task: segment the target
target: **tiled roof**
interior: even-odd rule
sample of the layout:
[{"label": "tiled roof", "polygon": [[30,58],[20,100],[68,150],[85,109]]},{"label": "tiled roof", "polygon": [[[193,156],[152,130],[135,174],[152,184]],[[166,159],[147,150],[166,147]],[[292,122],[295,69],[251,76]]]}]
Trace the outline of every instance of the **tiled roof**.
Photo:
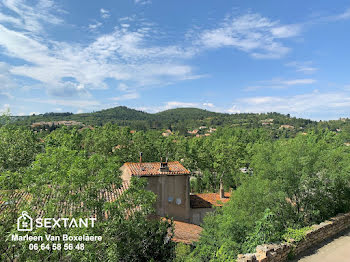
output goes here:
[{"label": "tiled roof", "polygon": [[[199,226],[192,224],[178,221],[174,221],[174,231],[173,242],[181,242],[187,244],[191,244],[194,242],[199,240],[199,236],[202,230],[203,229]],[[0,213],[4,211],[10,205],[15,205],[15,209],[19,209],[22,204],[30,203],[32,199],[32,195],[27,192],[17,190],[9,192],[9,196],[5,198],[6,193],[1,195],[0,200]],[[125,181],[120,188],[113,185],[107,190],[101,191],[97,198],[104,199],[108,202],[113,202],[117,200],[119,196],[125,192],[129,186]],[[58,207],[58,211],[63,215],[69,215],[77,209],[84,209],[84,203],[72,205],[68,202],[64,202]],[[51,196],[47,195],[38,206],[31,206],[34,212],[36,210],[39,217],[44,216],[42,207],[46,204],[48,200]],[[108,214],[106,212],[105,216],[108,218]]]},{"label": "tiled roof", "polygon": [[224,193],[225,198],[221,199],[219,193],[208,193],[194,194],[190,195],[190,204],[191,208],[210,208],[213,206],[221,206],[229,201],[231,194],[227,192]]},{"label": "tiled roof", "polygon": [[142,176],[163,175],[163,174],[170,175],[168,174],[173,175],[190,174],[190,172],[182,165],[177,161],[173,161],[175,162],[168,162],[167,164],[169,168],[169,171],[163,172],[160,171],[160,167],[161,163],[159,162],[137,163],[132,163],[128,162],[124,164],[131,172],[131,175]]},{"label": "tiled roof", "polygon": [[[31,202],[32,198],[31,194],[24,191],[17,190],[13,191],[7,191],[7,195],[4,191],[0,198],[0,213],[4,211],[7,207],[15,205],[15,209],[21,208],[20,206]],[[117,200],[129,187],[129,183],[124,181],[120,187],[118,187],[113,184],[109,188],[100,191],[97,197],[99,199],[103,199],[108,202],[113,202]],[[71,215],[75,211],[79,209],[81,210],[85,210],[84,203],[72,203],[68,201],[64,201],[57,204],[57,210],[60,214]],[[31,205],[32,210],[37,212],[38,216],[43,216],[43,211],[42,207],[46,205],[49,199],[54,196],[48,194],[41,199],[41,203],[36,203],[36,205]],[[72,195],[80,193],[76,191],[71,193]],[[108,215],[106,212],[106,218]]]},{"label": "tiled roof", "polygon": [[200,234],[202,230],[200,226],[193,224],[178,221],[174,221],[174,232],[173,241],[176,242],[181,242],[187,244],[191,244],[199,240]]}]

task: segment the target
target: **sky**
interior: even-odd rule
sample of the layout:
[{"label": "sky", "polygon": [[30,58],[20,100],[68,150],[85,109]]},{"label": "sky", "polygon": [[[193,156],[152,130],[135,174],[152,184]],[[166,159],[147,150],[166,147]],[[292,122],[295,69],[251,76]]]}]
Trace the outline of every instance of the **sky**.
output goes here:
[{"label": "sky", "polygon": [[264,1],[194,0],[98,0],[0,0],[0,112],[9,109],[12,115],[26,115],[50,112],[68,112],[79,113],[96,111],[121,105],[152,113],[179,107],[196,107],[218,112],[234,113],[257,112],[278,112],[298,117],[320,120],[337,119],[350,116],[350,1],[335,1],[297,0],[291,1],[269,0]]}]

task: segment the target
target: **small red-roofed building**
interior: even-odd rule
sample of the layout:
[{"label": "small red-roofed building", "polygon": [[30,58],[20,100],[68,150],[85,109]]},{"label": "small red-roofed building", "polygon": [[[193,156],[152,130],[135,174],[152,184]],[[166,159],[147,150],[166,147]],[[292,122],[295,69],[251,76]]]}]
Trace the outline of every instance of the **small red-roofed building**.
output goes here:
[{"label": "small red-roofed building", "polygon": [[202,224],[203,220],[205,216],[208,212],[213,212],[215,206],[216,207],[221,207],[226,203],[229,201],[231,194],[225,191],[224,196],[220,196],[220,193],[208,193],[192,194],[190,195],[191,217],[191,223],[198,225]]}]

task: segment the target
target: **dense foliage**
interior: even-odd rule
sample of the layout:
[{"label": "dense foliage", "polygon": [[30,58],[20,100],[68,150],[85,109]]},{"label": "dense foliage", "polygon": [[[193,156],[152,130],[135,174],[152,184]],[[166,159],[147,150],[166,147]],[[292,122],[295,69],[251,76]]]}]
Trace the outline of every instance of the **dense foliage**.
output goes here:
[{"label": "dense foliage", "polygon": [[348,212],[350,208],[350,148],[344,145],[341,138],[337,136],[332,132],[327,131],[319,134],[310,133],[306,135],[300,135],[292,139],[257,143],[252,147],[253,152],[250,163],[253,172],[253,176],[248,176],[241,180],[242,183],[234,193],[231,201],[214,215],[208,216],[205,222],[203,234],[192,255],[193,261],[223,261],[235,259],[238,253],[252,252],[258,244],[282,241],[288,233],[294,232],[309,225],[323,221],[339,213]]},{"label": "dense foliage", "polygon": [[[350,211],[350,130],[348,120],[331,121],[318,123],[273,113],[260,115],[254,114],[229,115],[191,109],[171,110],[154,115],[122,108],[118,108],[84,115],[85,123],[101,121],[91,128],[69,127],[59,127],[48,131],[37,132],[17,124],[26,122],[2,120],[3,125],[0,129],[0,181],[1,197],[6,199],[13,190],[30,192],[33,196],[32,202],[48,215],[55,215],[61,203],[86,203],[86,209],[77,209],[73,215],[79,217],[90,215],[92,209],[101,222],[92,230],[84,233],[104,235],[104,242],[87,244],[85,252],[66,253],[62,252],[28,252],[25,242],[12,249],[5,238],[14,230],[14,222],[18,215],[16,212],[0,213],[0,247],[3,260],[14,257],[21,261],[60,260],[89,261],[171,261],[233,261],[238,253],[254,251],[255,246],[262,243],[283,241],[288,235],[302,240],[303,233],[311,224],[320,222],[338,213]],[[139,152],[143,152],[143,162],[159,161],[162,157],[178,161],[192,171],[191,192],[218,192],[220,179],[224,182],[225,190],[233,190],[230,202],[205,218],[204,231],[194,249],[181,245],[175,247],[168,235],[172,229],[170,221],[149,220],[148,216],[152,213],[155,196],[144,189],[144,182],[137,180],[120,201],[111,204],[97,197],[98,193],[112,185],[120,186],[119,168],[123,163],[138,160]],[[190,135],[186,132],[201,125],[219,127],[207,137],[200,131],[198,136]],[[62,115],[49,114],[45,116],[35,116],[23,121],[60,120]],[[273,117],[273,124],[263,126],[261,121]],[[67,119],[81,120],[79,115],[66,114]],[[12,196],[8,201],[8,207],[16,203]],[[162,136],[166,128],[171,128],[173,132]],[[279,128],[283,124],[293,125],[293,128]],[[55,195],[43,204],[46,195]],[[120,125],[105,122],[112,119]],[[105,212],[110,214],[109,219],[105,219]],[[72,230],[71,234],[82,233]],[[129,210],[134,210],[131,216]]]},{"label": "dense foliage", "polygon": [[[89,135],[83,135],[74,130],[60,129],[46,137],[46,141],[41,141],[29,130],[18,129],[8,126],[3,126],[0,130],[2,140],[0,145],[6,149],[3,153],[12,153],[7,155],[2,155],[3,163],[0,175],[1,201],[5,201],[5,208],[0,211],[0,261],[7,261],[153,261],[171,261],[173,256],[174,244],[171,240],[172,222],[167,220],[149,219],[149,215],[153,214],[156,197],[153,193],[145,190],[145,181],[141,179],[135,179],[127,191],[114,202],[110,202],[105,198],[98,197],[102,192],[107,191],[113,186],[119,187],[121,183],[119,175],[120,160],[117,155],[110,155],[110,150],[102,150],[96,153],[94,145],[89,146]],[[84,250],[63,251],[63,246],[68,242],[56,241],[55,245],[61,244],[61,250],[43,250],[35,251],[29,250],[29,241],[17,242],[10,241],[11,234],[19,234],[16,228],[16,221],[22,210],[26,210],[32,217],[36,217],[41,212],[46,218],[57,217],[72,217],[76,219],[90,217],[96,217],[95,227],[83,228],[36,228],[29,235],[60,235],[64,233],[70,235],[92,235],[103,236],[103,240],[99,242],[85,242]],[[23,201],[22,193],[30,194],[30,202]],[[51,240],[44,240],[40,245],[52,244]],[[104,130],[117,130],[107,125]],[[42,151],[34,150],[37,146]],[[85,145],[89,150],[83,150]],[[14,139],[10,140],[14,134]]]}]

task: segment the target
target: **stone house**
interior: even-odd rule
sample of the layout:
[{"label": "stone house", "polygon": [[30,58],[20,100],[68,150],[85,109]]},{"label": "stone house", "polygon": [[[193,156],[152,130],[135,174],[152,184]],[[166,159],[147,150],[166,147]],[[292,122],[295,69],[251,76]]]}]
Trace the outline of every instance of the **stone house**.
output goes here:
[{"label": "stone house", "polygon": [[156,210],[157,215],[163,217],[167,216],[172,218],[175,220],[199,225],[201,224],[206,213],[214,211],[214,206],[221,206],[229,200],[230,194],[224,192],[222,185],[219,193],[190,194],[190,177],[191,173],[178,161],[168,162],[159,162],[143,163],[140,157],[140,162],[136,163],[125,163],[121,168],[122,174],[121,176],[124,182],[129,182],[132,176],[147,178],[148,182],[147,189],[151,191],[157,195]]}]

